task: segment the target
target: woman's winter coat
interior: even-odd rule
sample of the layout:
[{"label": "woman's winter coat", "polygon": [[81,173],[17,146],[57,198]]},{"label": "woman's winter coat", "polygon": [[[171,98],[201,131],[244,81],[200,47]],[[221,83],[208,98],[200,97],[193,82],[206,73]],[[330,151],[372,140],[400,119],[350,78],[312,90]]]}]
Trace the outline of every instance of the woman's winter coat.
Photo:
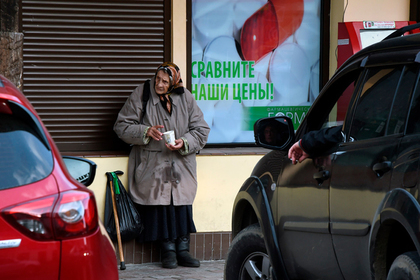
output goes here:
[{"label": "woman's winter coat", "polygon": [[[159,98],[154,89],[154,77],[150,83],[150,97],[147,103],[143,120],[140,120],[142,113],[142,99],[144,83],[137,87],[129,97],[118,115],[114,130],[119,137],[127,143],[133,145],[129,156],[128,171],[128,188],[133,201],[142,205],[170,205],[172,193],[173,205],[192,205],[196,194],[197,186],[196,163],[196,154],[206,143],[210,129],[204,119],[203,114],[189,90],[185,89],[183,94],[174,93],[170,95],[172,99],[172,115],[165,110],[161,104]],[[161,132],[174,130],[176,139],[183,138],[185,143],[188,147],[188,153],[183,156],[180,151],[172,151],[167,148],[164,140],[157,141],[146,136],[145,132],[147,128],[156,125],[163,125]],[[145,143],[146,138],[151,141]]]}]

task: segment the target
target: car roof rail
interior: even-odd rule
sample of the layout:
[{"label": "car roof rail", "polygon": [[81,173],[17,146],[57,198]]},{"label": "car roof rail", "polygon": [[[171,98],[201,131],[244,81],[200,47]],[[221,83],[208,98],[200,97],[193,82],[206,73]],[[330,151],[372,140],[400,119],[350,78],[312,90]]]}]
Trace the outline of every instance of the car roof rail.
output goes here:
[{"label": "car roof rail", "polygon": [[399,37],[403,35],[405,33],[413,30],[416,29],[420,28],[420,23],[415,23],[417,24],[412,24],[401,28],[395,31],[386,37],[381,41],[384,41],[393,38]]}]

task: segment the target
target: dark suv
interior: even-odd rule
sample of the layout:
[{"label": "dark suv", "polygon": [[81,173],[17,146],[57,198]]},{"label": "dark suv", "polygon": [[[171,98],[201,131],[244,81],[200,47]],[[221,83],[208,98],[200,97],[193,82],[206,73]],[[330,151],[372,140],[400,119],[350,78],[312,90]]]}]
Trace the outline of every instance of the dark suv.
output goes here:
[{"label": "dark suv", "polygon": [[[228,253],[225,268],[225,279],[404,279],[420,279],[420,206],[419,202],[420,120],[420,34],[401,36],[410,28],[419,28],[418,24],[395,32],[381,42],[361,50],[344,63],[325,86],[295,134],[290,119],[281,116],[258,120],[254,127],[256,144],[273,150],[262,158],[241,188],[234,202],[232,221],[232,234],[234,238]],[[294,165],[288,157],[288,148],[307,132],[340,125],[343,141],[318,151],[319,156],[310,158]],[[277,142],[270,144],[264,140],[262,131],[269,125],[277,130]]]}]

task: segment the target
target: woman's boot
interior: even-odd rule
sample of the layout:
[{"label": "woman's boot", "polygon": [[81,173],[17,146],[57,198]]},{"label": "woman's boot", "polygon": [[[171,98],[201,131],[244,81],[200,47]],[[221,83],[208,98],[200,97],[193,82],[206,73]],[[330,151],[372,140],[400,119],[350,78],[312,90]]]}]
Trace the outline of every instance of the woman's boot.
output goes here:
[{"label": "woman's boot", "polygon": [[200,266],[200,262],[199,260],[192,257],[189,252],[190,244],[189,234],[185,236],[179,237],[176,242],[177,247],[177,251],[176,252],[178,264],[182,266],[189,267],[198,267]]},{"label": "woman's boot", "polygon": [[177,261],[176,248],[175,243],[169,240],[163,240],[161,244],[161,255],[162,267],[165,268],[171,268],[169,269],[175,268],[178,266]]}]

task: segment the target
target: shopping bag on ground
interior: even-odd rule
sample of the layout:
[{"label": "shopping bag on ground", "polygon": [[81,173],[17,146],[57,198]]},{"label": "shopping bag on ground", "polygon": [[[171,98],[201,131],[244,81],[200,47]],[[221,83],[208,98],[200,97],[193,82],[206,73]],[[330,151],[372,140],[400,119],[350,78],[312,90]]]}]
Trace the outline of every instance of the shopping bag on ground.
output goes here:
[{"label": "shopping bag on ground", "polygon": [[118,175],[122,175],[123,171],[117,171],[113,172],[107,172],[107,183],[105,207],[105,227],[111,239],[115,242],[117,241],[117,233],[114,212],[114,207],[111,189],[113,190],[115,199],[115,207],[117,212],[121,241],[127,242],[137,237],[143,231],[143,226],[140,215],[137,210],[133,202],[118,177]]}]

